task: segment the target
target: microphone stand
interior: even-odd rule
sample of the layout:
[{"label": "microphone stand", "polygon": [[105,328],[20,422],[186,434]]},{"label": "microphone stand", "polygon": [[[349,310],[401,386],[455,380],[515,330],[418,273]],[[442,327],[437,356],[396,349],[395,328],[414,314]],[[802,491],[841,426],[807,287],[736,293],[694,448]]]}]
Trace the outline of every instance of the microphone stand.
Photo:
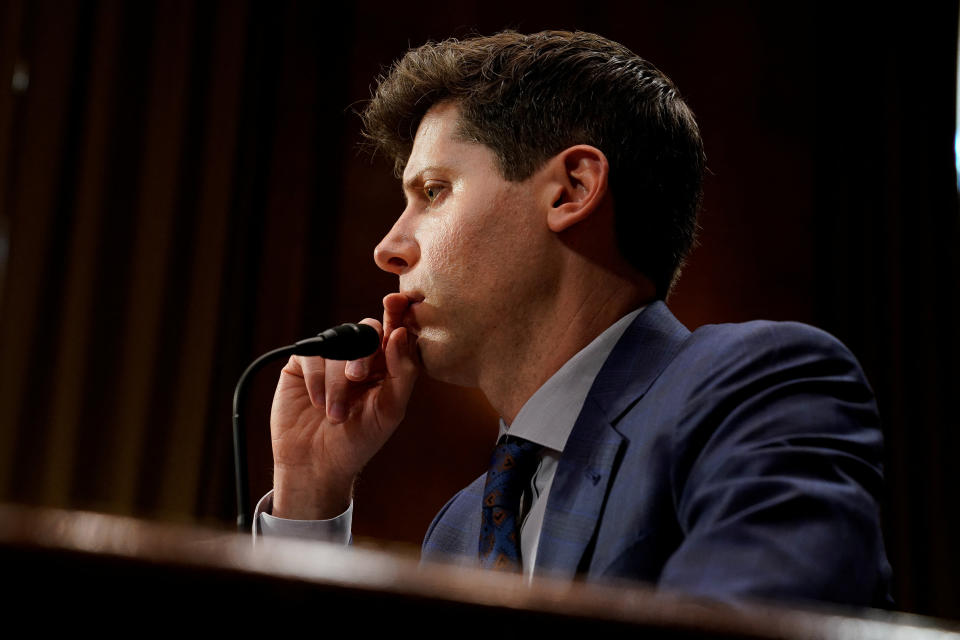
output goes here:
[{"label": "microphone stand", "polygon": [[248,379],[267,364],[282,357],[287,357],[293,354],[294,350],[292,346],[287,346],[265,353],[252,362],[241,375],[235,388],[233,400],[233,438],[237,507],[237,526],[239,533],[249,530],[251,523],[248,511],[249,493],[248,465],[246,443],[246,426],[240,412],[240,408],[246,399]]}]

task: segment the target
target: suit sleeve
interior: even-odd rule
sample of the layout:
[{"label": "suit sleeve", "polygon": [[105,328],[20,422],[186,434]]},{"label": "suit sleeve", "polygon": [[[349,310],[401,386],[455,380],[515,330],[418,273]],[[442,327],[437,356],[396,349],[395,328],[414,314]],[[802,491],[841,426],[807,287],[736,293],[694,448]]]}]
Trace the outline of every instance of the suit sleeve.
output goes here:
[{"label": "suit sleeve", "polygon": [[659,586],[726,600],[745,598],[805,599],[877,606],[889,605],[889,570],[882,541],[878,504],[882,489],[882,437],[874,397],[855,359],[843,345],[818,329],[790,323],[754,325],[733,340],[717,340],[702,370],[710,372],[691,384],[688,401],[674,441],[673,494],[683,539],[662,570]]}]

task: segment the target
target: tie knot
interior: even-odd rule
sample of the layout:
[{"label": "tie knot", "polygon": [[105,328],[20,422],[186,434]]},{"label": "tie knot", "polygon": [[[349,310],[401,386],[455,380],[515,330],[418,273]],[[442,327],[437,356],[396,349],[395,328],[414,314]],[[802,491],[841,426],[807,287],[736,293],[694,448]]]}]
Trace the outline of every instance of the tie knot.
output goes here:
[{"label": "tie knot", "polygon": [[496,446],[491,463],[491,468],[499,468],[505,470],[511,470],[515,469],[519,472],[536,462],[541,445],[521,438],[507,436]]}]

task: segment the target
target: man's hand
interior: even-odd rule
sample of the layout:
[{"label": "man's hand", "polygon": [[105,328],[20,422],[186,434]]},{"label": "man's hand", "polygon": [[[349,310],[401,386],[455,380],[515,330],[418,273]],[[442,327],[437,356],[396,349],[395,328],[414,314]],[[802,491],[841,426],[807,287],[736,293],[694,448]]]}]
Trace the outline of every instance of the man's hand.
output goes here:
[{"label": "man's hand", "polygon": [[384,324],[369,318],[362,320],[381,334],[381,349],[371,357],[347,363],[315,357],[292,356],[282,371],[272,406],[271,429],[274,463],[273,515],[284,518],[308,520],[325,519],[337,516],[348,508],[355,477],[392,434],[402,419],[419,370],[416,339],[401,323],[410,300],[395,292],[384,298]]}]

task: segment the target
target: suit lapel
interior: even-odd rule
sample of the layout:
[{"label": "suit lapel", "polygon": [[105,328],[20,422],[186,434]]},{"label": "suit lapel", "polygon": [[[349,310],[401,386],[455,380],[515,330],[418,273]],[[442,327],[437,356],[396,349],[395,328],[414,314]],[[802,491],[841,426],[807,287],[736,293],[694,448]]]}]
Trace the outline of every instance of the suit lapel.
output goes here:
[{"label": "suit lapel", "polygon": [[611,482],[615,475],[621,449],[629,444],[616,428],[616,423],[625,412],[639,401],[658,375],[675,356],[690,333],[669,311],[662,302],[655,302],[640,313],[615,346],[593,384],[564,449],[550,490],[536,560],[538,572],[570,576],[585,569],[590,557],[586,553],[600,521]]},{"label": "suit lapel", "polygon": [[538,572],[568,576],[575,574],[597,524],[619,452],[624,440],[607,422],[600,406],[592,398],[588,397],[565,447],[551,486],[537,553],[536,568]]}]

